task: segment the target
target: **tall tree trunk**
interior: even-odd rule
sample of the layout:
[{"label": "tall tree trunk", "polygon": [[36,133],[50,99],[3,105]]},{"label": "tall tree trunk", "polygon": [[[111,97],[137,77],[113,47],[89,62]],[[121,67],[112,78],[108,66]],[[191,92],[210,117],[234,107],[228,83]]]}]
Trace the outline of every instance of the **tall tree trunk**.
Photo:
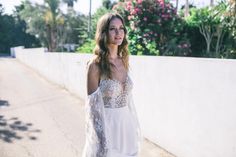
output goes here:
[{"label": "tall tree trunk", "polygon": [[51,27],[48,23],[46,26],[46,28],[47,34],[46,32],[47,36],[47,47],[49,52],[52,52],[51,37]]},{"label": "tall tree trunk", "polygon": [[217,32],[217,40],[215,52],[215,57],[219,58],[220,56],[220,50],[222,43],[222,41],[224,37],[225,32],[224,31],[222,27],[218,26],[217,29],[216,34]]},{"label": "tall tree trunk", "polygon": [[51,31],[52,31],[51,34],[51,44],[52,52],[56,52],[58,44],[57,46],[57,28],[55,27],[53,27]]},{"label": "tall tree trunk", "polygon": [[51,52],[55,52],[57,48],[57,29],[55,27],[48,24],[47,27],[47,36],[48,40],[47,38],[48,46],[48,51]]},{"label": "tall tree trunk", "polygon": [[176,10],[178,10],[178,8],[179,0],[176,0]]},{"label": "tall tree trunk", "polygon": [[55,52],[57,48],[58,44],[57,46],[57,28],[58,26],[56,20],[56,15],[57,17],[56,12],[55,14],[53,10],[52,12],[53,13],[52,15],[53,17],[52,18],[53,22],[52,20],[51,34],[51,38],[52,52]]},{"label": "tall tree trunk", "polygon": [[210,7],[213,7],[214,5],[214,0],[210,0]]},{"label": "tall tree trunk", "polygon": [[185,9],[184,16],[187,17],[189,16],[189,1],[187,0],[185,2]]},{"label": "tall tree trunk", "polygon": [[51,17],[49,21],[48,20],[48,25],[50,26],[48,30],[50,31],[49,36],[49,49],[51,52],[55,52],[57,48],[58,44],[57,46],[57,28],[58,26],[56,18],[58,14],[59,2],[61,1],[57,0],[46,0],[44,1],[48,4],[50,13],[51,13]]},{"label": "tall tree trunk", "polygon": [[91,14],[92,2],[91,1],[93,0],[90,0],[89,9],[89,15],[88,28],[88,37],[91,38]]},{"label": "tall tree trunk", "polygon": [[204,36],[206,43],[207,46],[206,53],[208,57],[211,57],[210,47],[212,40],[213,36],[213,32],[212,31],[211,26],[207,25],[209,26],[201,24],[199,27],[200,33]]}]

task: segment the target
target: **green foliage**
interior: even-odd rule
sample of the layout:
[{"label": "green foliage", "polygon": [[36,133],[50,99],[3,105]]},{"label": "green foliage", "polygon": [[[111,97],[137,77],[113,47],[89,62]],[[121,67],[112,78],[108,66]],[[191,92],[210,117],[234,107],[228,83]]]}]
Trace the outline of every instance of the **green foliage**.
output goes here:
[{"label": "green foliage", "polygon": [[192,56],[192,52],[190,48],[191,45],[190,42],[186,36],[186,34],[185,34],[180,38],[173,38],[168,41],[167,42],[165,46],[167,46],[164,49],[164,53],[162,54],[169,56]]},{"label": "green foliage", "polygon": [[47,4],[45,5],[48,5],[49,10],[47,11],[50,11],[52,14],[52,20],[49,22],[55,22],[55,19],[58,14],[59,9],[59,5],[60,1],[58,0],[45,0],[43,1]]},{"label": "green foliage", "polygon": [[155,41],[153,41],[149,43],[146,45],[146,47],[149,51],[150,55],[159,55],[159,50],[157,49]]},{"label": "green foliage", "polygon": [[215,25],[217,25],[217,22],[214,17],[210,8],[206,7],[207,8],[196,9],[194,8],[190,10],[191,14],[190,16],[186,18],[186,22],[188,26],[193,27],[198,27],[199,29],[199,31],[203,36],[205,40],[207,46],[206,48],[206,52],[205,56],[208,57],[211,55],[210,52],[210,48],[212,40],[214,33]]},{"label": "green foliage", "polygon": [[[65,43],[71,44],[75,44],[75,43],[79,45],[83,43],[87,37],[87,20],[86,16],[78,14],[71,8],[67,10],[68,12],[67,14],[63,14],[59,8],[60,0],[45,0],[46,5],[32,4],[27,0],[23,2],[24,9],[20,13],[21,18],[27,22],[27,32],[38,37],[41,42],[43,46],[47,47],[51,51],[63,51],[63,47]],[[63,1],[70,5],[73,0],[72,0],[70,1]]]},{"label": "green foliage", "polygon": [[87,20],[86,16],[81,14],[77,14],[74,10],[68,10],[68,12],[67,14],[63,14],[64,24],[59,26],[58,29],[59,37],[60,37],[58,41],[60,41],[59,45],[61,49],[62,52],[63,50],[63,44],[76,44],[79,46],[83,44],[86,40],[88,38],[87,34]]},{"label": "green foliage", "polygon": [[108,9],[102,6],[103,7],[98,8],[94,14],[92,16],[92,34],[91,39],[93,39],[96,31],[97,23],[100,18],[100,17],[109,12],[110,12],[112,11]]},{"label": "green foliage", "polygon": [[181,34],[185,34],[186,40],[188,40],[191,45],[190,50],[191,48],[191,53],[187,56],[198,57],[203,57],[205,53],[206,47],[206,43],[204,38],[202,34],[200,33],[199,28],[197,25],[189,23],[185,23],[184,28],[182,33],[181,31]]},{"label": "green foliage", "polygon": [[[55,51],[55,43],[58,38],[56,38],[57,26],[56,19],[56,11],[54,10],[50,10],[58,5],[51,5],[51,8],[48,4],[46,8],[46,6],[37,4],[33,5],[32,3],[27,0],[26,0],[22,2],[22,4],[24,8],[20,13],[20,17],[27,23],[27,32],[38,37],[42,44],[44,46],[48,47],[49,51]],[[48,0],[46,1],[50,1],[51,2],[52,1]]]},{"label": "green foliage", "polygon": [[0,53],[9,53],[11,47],[20,46],[31,47],[35,47],[40,46],[39,41],[33,36],[25,32],[26,28],[26,23],[17,16],[19,11],[23,8],[19,7],[16,7],[16,11],[15,11],[14,15],[4,15],[4,10],[0,4],[0,7],[0,49]]},{"label": "green foliage", "polygon": [[102,0],[102,6],[108,10],[110,10],[112,8],[112,4],[110,0]]},{"label": "green foliage", "polygon": [[235,40],[236,40],[236,0],[230,0],[228,3],[225,14],[225,25],[228,29]]},{"label": "green foliage", "polygon": [[95,46],[95,41],[90,39],[88,39],[84,44],[77,49],[77,52],[82,53],[93,53],[93,50]]},{"label": "green foliage", "polygon": [[[200,44],[198,45],[203,45],[205,47],[205,51],[203,52],[201,56],[208,57],[215,57],[220,58],[224,57],[228,58],[232,58],[232,55],[228,55],[233,51],[230,51],[232,46],[234,42],[233,40],[230,41],[229,39],[233,39],[229,36],[230,33],[228,28],[227,30],[227,27],[232,17],[227,16],[227,11],[226,11],[228,4],[223,1],[211,8],[207,7],[198,9],[191,9],[191,14],[192,15],[187,18],[186,17],[187,28],[194,28],[198,27],[200,31],[195,33],[201,33],[204,38],[205,42],[205,44]],[[192,42],[196,45],[196,40]],[[193,38],[195,37],[191,37],[189,38]],[[202,38],[197,38],[200,39]]]},{"label": "green foliage", "polygon": [[226,10],[224,14],[224,17],[222,21],[224,27],[226,27],[228,31],[228,35],[226,39],[225,46],[225,53],[224,53],[227,58],[236,58],[236,0],[229,0],[231,1],[227,1],[227,5]]}]

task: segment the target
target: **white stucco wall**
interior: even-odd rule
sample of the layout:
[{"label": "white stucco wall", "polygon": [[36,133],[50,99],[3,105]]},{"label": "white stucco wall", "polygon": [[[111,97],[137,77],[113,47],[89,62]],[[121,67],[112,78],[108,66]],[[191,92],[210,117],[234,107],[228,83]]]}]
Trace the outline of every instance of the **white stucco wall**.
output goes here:
[{"label": "white stucco wall", "polygon": [[42,48],[26,49],[22,49],[22,47],[15,47],[14,50],[16,58],[20,60],[22,62],[36,70],[39,73],[45,77],[49,80],[67,89],[71,92],[81,97],[82,98],[84,98],[86,94],[86,85],[85,87],[86,79],[86,63],[91,56],[92,55],[86,54],[64,53],[58,53],[54,52],[52,53],[48,52],[44,52],[44,49]]},{"label": "white stucco wall", "polygon": [[[172,153],[179,157],[236,157],[236,60],[214,59],[197,58],[173,57],[130,56],[130,63],[131,70],[130,74],[134,84],[133,94],[142,130],[145,137]],[[15,56],[22,62],[30,66],[50,80],[64,87],[85,99],[86,91],[85,85],[86,81],[86,62],[92,56],[87,54],[61,53],[43,53],[43,49],[29,49],[15,48]]]}]

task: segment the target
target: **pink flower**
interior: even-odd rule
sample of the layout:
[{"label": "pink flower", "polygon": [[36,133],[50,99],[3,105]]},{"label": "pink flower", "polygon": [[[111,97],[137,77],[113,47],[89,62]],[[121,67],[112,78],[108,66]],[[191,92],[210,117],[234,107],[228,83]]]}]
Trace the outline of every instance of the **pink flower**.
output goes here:
[{"label": "pink flower", "polygon": [[165,7],[164,4],[165,4],[164,0],[157,0],[157,3],[160,3],[163,9]]},{"label": "pink flower", "polygon": [[126,2],[126,6],[127,10],[131,10],[132,6],[132,5],[131,1],[127,1],[129,2]]},{"label": "pink flower", "polygon": [[146,37],[149,35],[145,33],[143,36]]},{"label": "pink flower", "polygon": [[183,47],[186,48],[189,46],[185,43],[184,45],[183,43]]},{"label": "pink flower", "polygon": [[131,15],[135,15],[137,13],[136,10],[132,10],[134,11],[131,11]]},{"label": "pink flower", "polygon": [[133,9],[138,13],[139,11],[140,13],[140,9],[138,8]]},{"label": "pink flower", "polygon": [[165,14],[160,15],[164,18],[168,18],[169,15]]},{"label": "pink flower", "polygon": [[132,6],[132,2],[130,1],[129,0],[126,4],[128,5],[126,6]]},{"label": "pink flower", "polygon": [[138,4],[141,4],[142,2],[142,0],[136,0]]},{"label": "pink flower", "polygon": [[143,20],[146,21],[147,21],[147,17],[144,17]]},{"label": "pink flower", "polygon": [[128,16],[128,20],[131,20],[133,17],[134,16]]},{"label": "pink flower", "polygon": [[127,8],[126,6],[127,10],[131,10],[132,6],[127,6]]}]

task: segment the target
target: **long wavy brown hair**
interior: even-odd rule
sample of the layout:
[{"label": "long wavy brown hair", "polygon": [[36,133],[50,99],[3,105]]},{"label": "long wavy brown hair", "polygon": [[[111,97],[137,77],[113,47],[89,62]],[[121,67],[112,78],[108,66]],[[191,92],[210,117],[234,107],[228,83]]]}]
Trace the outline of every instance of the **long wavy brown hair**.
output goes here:
[{"label": "long wavy brown hair", "polygon": [[128,61],[129,61],[128,54],[128,43],[126,35],[127,35],[127,30],[125,27],[123,18],[117,13],[107,13],[100,18],[97,24],[96,34],[95,37],[96,45],[94,49],[95,58],[95,62],[99,65],[100,71],[100,76],[104,75],[105,76],[109,78],[111,78],[111,66],[114,66],[109,62],[108,57],[109,53],[108,44],[108,34],[110,22],[115,18],[117,18],[121,20],[123,25],[125,34],[124,33],[124,38],[122,44],[118,46],[118,56],[121,57],[122,60],[126,70],[128,71],[129,70],[129,66]]}]

